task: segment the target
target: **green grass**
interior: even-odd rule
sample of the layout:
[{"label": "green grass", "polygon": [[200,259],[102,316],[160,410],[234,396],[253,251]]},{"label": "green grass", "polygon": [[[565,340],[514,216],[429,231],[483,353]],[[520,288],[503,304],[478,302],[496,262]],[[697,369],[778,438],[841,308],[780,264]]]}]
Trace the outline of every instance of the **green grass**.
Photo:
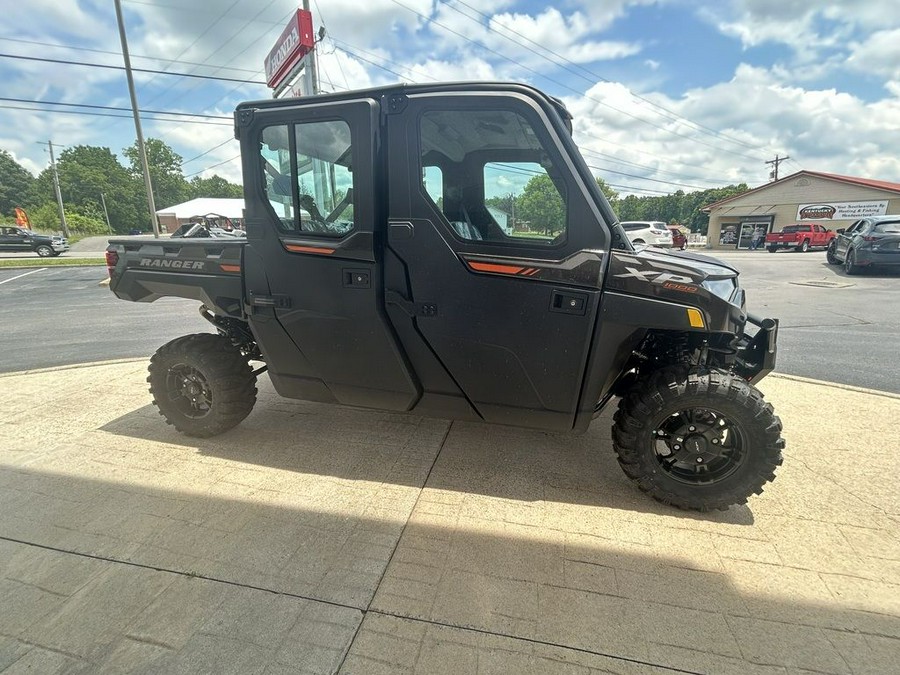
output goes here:
[{"label": "green grass", "polygon": [[71,258],[67,257],[45,258],[36,257],[30,258],[0,259],[0,268],[19,268],[61,266],[106,266],[105,258]]}]

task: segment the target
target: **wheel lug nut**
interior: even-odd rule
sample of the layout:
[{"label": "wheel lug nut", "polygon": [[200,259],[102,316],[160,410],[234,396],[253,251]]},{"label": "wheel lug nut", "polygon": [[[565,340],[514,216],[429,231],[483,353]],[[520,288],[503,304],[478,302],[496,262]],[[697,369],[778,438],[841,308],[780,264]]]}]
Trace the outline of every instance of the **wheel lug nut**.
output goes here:
[{"label": "wheel lug nut", "polygon": [[702,457],[697,457],[696,459],[697,463],[702,463],[703,461]]},{"label": "wheel lug nut", "polygon": [[676,450],[676,451],[681,449],[681,446],[677,444],[675,444],[674,446],[673,444],[673,449]]},{"label": "wheel lug nut", "polygon": [[690,426],[689,429],[689,431],[694,432],[696,429],[696,427],[694,426]]},{"label": "wheel lug nut", "polygon": [[718,444],[719,442],[719,440],[714,438],[711,442],[713,443],[711,444]]}]

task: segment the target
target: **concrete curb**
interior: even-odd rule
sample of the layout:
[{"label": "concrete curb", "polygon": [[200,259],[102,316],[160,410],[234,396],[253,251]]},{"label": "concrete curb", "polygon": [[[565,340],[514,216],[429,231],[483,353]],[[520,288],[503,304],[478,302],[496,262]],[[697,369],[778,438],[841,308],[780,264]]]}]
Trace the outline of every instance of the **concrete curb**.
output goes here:
[{"label": "concrete curb", "polygon": [[854,392],[900,400],[900,394],[893,393],[884,391],[825,381],[809,378],[781,373],[771,373],[769,377],[829,387]]},{"label": "concrete curb", "polygon": [[4,373],[0,373],[0,379],[7,377],[50,373],[59,371],[81,369],[93,367],[100,367],[131,363],[149,362],[149,355],[145,357],[125,358],[66,365],[21,371],[16,371]]}]

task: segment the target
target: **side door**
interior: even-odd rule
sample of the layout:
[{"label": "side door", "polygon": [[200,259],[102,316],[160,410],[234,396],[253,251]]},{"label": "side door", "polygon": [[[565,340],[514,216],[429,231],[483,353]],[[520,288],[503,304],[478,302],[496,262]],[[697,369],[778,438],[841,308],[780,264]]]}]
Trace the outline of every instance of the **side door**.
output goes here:
[{"label": "side door", "polygon": [[480,418],[492,422],[561,430],[572,429],[596,323],[610,238],[609,229],[575,164],[574,151],[566,148],[563,128],[539,102],[526,96],[469,94],[417,94],[393,97],[386,109],[398,111],[387,115],[389,210],[386,296],[387,308],[408,353],[419,353],[433,368],[417,367],[417,373],[435,372],[433,377],[423,375],[423,388],[428,395],[459,393]]},{"label": "side door", "polygon": [[282,396],[394,410],[409,410],[420,396],[420,388],[409,369],[383,309],[383,292],[376,229],[384,226],[382,192],[376,188],[375,166],[379,108],[377,102],[366,98],[336,103],[311,99],[292,106],[280,103],[270,108],[239,108],[237,113],[242,149],[248,244],[243,253],[245,305],[251,327],[266,361],[275,387]]},{"label": "side door", "polygon": [[836,254],[842,259],[844,258],[856,231],[861,228],[865,221],[860,220],[855,222],[843,232],[838,234],[836,240]]},{"label": "side door", "polygon": [[22,231],[14,227],[5,227],[0,229],[0,250],[11,252],[16,252],[31,251],[30,243]]}]

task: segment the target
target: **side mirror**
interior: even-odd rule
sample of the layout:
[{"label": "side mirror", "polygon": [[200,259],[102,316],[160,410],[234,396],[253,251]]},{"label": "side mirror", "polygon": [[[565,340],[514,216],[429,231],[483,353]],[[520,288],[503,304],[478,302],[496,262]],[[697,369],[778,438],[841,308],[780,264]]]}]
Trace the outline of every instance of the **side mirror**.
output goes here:
[{"label": "side mirror", "polygon": [[838,228],[836,231],[837,234],[844,234],[845,232],[845,228]]}]

